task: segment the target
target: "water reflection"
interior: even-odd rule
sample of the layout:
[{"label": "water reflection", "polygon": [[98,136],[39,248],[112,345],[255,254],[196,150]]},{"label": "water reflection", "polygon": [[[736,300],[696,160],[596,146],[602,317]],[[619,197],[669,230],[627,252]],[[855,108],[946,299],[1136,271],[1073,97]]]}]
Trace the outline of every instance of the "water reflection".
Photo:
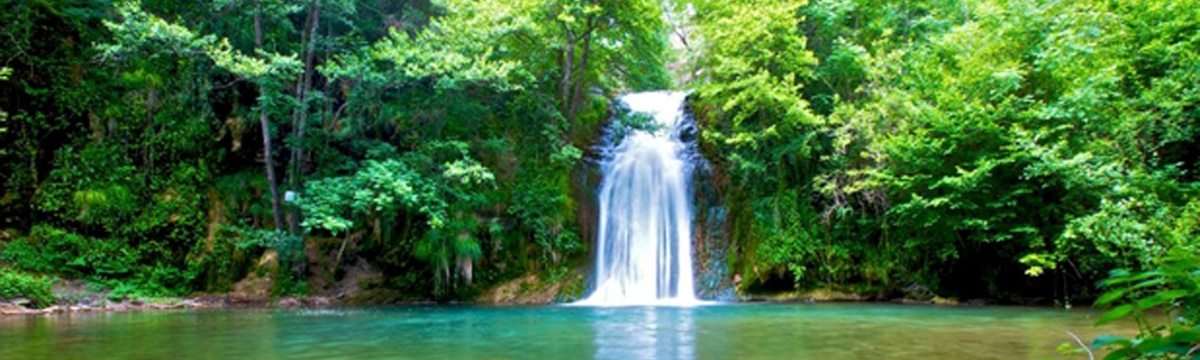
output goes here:
[{"label": "water reflection", "polygon": [[696,335],[692,308],[648,307],[622,307],[620,308],[597,308],[591,321],[595,348],[593,359],[693,359],[697,358],[695,343]]},{"label": "water reflection", "polygon": [[1028,359],[1061,358],[1054,348],[1069,340],[1068,330],[1087,340],[1102,334],[1129,335],[1137,330],[1114,324],[1106,328],[1093,328],[1093,312],[1001,307],[969,308],[830,304],[826,305],[732,305],[728,306],[591,308],[585,307],[414,307],[376,310],[311,311],[224,311],[164,313],[131,313],[9,319],[0,321],[0,360],[44,359],[69,360],[110,359],[390,359],[450,360],[465,359],[780,359],[862,360],[919,359],[937,360],[966,359]]}]

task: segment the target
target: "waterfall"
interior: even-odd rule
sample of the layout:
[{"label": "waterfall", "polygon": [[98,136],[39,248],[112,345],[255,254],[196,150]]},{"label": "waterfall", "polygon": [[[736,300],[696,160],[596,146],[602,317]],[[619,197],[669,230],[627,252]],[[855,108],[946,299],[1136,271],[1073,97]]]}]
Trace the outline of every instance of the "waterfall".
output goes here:
[{"label": "waterfall", "polygon": [[[579,304],[588,305],[643,305],[696,303],[694,287],[691,237],[692,215],[686,144],[679,137],[684,123],[683,104],[687,93],[661,91],[626,95],[620,100],[633,112],[653,116],[653,130],[632,130],[623,137],[614,135],[604,150],[603,177],[599,194],[599,211],[594,292]],[[624,125],[614,121],[615,127]]]}]

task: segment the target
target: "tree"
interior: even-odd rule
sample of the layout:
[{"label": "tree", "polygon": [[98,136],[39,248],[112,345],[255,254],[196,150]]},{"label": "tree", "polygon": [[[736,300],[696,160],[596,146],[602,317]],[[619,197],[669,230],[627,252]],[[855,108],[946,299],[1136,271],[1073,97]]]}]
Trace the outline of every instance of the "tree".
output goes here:
[{"label": "tree", "polygon": [[1194,199],[1193,163],[1180,148],[1194,141],[1191,81],[1194,57],[1181,52],[1194,47],[1194,40],[1175,30],[1195,25],[1193,14],[1165,16],[1183,5],[1175,2],[1104,3],[1084,0],[1048,3],[828,0],[805,3],[736,4],[695,2],[695,34],[689,42],[698,69],[695,102],[704,148],[733,180],[728,202],[746,216],[734,220],[734,236],[743,248],[742,269],[756,269],[748,284],[790,273],[797,286],[861,282],[953,288],[961,296],[1003,297],[1051,288],[1064,301],[1113,267],[1144,268],[1196,232],[1188,219]]},{"label": "tree", "polygon": [[[0,67],[0,81],[7,81],[11,73],[11,69],[4,67]],[[8,114],[0,109],[0,125],[2,125],[7,121]],[[8,132],[8,127],[0,126],[0,134]],[[3,149],[0,149],[0,156],[4,155],[8,152]]]}]

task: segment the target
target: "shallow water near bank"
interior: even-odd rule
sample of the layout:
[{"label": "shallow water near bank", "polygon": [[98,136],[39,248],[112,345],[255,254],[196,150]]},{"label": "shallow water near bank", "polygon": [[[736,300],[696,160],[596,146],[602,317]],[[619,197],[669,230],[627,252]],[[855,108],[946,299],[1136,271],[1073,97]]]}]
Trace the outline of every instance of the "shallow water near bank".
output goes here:
[{"label": "shallow water near bank", "polygon": [[1072,331],[1086,340],[1099,334],[1130,331],[1122,328],[1092,328],[1096,312],[1014,307],[950,307],[865,304],[740,304],[692,307],[413,307],[331,310],[225,310],[92,314],[0,319],[0,359],[425,359],[872,359],[1021,359],[1068,358],[1054,352],[1059,344],[1072,341],[1065,331]]}]

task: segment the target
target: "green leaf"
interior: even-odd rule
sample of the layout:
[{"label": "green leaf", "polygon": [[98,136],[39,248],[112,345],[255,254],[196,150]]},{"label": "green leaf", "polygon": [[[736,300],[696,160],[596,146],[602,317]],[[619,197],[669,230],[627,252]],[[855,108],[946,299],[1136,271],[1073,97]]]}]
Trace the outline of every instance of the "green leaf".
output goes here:
[{"label": "green leaf", "polygon": [[1118,306],[1110,310],[1104,314],[1097,320],[1096,325],[1101,325],[1106,324],[1125,317],[1132,313],[1134,309],[1134,306],[1129,304]]},{"label": "green leaf", "polygon": [[1200,329],[1173,329],[1172,333],[1170,337],[1176,341],[1180,342],[1189,343],[1200,343]]},{"label": "green leaf", "polygon": [[1187,296],[1192,293],[1187,290],[1179,289],[1174,289],[1176,290],[1171,290],[1160,293],[1159,295],[1168,300],[1174,300]]},{"label": "green leaf", "polygon": [[1111,346],[1121,348],[1126,348],[1132,346],[1132,341],[1126,338],[1112,335],[1102,335],[1093,340],[1091,348],[1095,350],[1105,346]]},{"label": "green leaf", "polygon": [[1104,294],[1098,299],[1096,300],[1095,304],[1103,306],[1108,305],[1124,296],[1128,290],[1123,288],[1110,291]]},{"label": "green leaf", "polygon": [[1158,278],[1155,279],[1144,281],[1133,286],[1129,289],[1140,289],[1150,287],[1158,286],[1166,283],[1166,279]]},{"label": "green leaf", "polygon": [[1177,289],[1157,293],[1138,300],[1137,303],[1138,308],[1145,309],[1149,309],[1155,307],[1169,304],[1176,299],[1189,295],[1189,291],[1185,290]]},{"label": "green leaf", "polygon": [[1132,358],[1139,353],[1131,348],[1126,347],[1112,352],[1104,357],[1105,360],[1123,360]]}]

